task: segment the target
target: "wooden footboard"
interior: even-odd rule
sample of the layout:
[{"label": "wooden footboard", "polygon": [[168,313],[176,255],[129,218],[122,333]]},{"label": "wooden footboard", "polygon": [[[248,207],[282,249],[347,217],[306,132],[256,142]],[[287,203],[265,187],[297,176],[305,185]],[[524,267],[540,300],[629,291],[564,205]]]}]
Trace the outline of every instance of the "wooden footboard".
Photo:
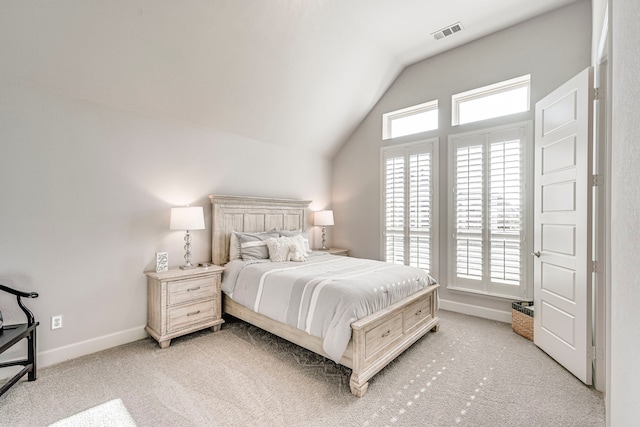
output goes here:
[{"label": "wooden footboard", "polygon": [[437,331],[440,321],[436,314],[437,295],[436,290],[440,286],[436,284],[414,294],[385,309],[352,323],[352,354],[353,364],[350,385],[351,390],[354,395],[361,397],[366,393],[369,380],[389,363],[421,337],[431,330]]},{"label": "wooden footboard", "polygon": [[[379,371],[430,330],[437,331],[440,319],[436,316],[437,283],[414,294],[385,309],[352,323],[352,337],[344,354],[339,363],[352,369],[350,381],[351,392],[358,397],[363,397],[368,388],[368,381]],[[223,312],[227,313],[327,358],[330,358],[322,349],[322,339],[310,335],[300,330],[257,313],[243,306],[223,295]]]}]

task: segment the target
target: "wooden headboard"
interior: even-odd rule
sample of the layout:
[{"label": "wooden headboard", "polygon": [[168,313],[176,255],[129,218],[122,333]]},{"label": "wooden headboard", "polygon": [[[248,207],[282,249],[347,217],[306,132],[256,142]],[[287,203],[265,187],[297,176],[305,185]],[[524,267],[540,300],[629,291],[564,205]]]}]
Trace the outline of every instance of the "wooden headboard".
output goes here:
[{"label": "wooden headboard", "polygon": [[303,201],[284,199],[215,195],[209,195],[212,205],[212,262],[217,265],[225,265],[229,259],[229,244],[232,231],[245,232],[260,232],[274,229],[281,230],[305,230],[307,225],[307,210],[311,201]]}]

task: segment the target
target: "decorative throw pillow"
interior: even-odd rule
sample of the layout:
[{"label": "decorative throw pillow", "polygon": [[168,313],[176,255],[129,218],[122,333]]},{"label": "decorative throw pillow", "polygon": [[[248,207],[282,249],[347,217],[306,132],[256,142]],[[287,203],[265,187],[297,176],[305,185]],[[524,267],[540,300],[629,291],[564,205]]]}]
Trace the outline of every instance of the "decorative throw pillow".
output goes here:
[{"label": "decorative throw pillow", "polygon": [[298,235],[290,237],[296,245],[298,250],[299,254],[304,258],[309,255],[310,251],[307,251],[306,247],[308,246],[308,241],[305,242],[305,241],[302,235]]},{"label": "decorative throw pillow", "polygon": [[292,243],[289,238],[277,237],[279,238],[270,238],[265,241],[267,245],[269,254],[269,259],[273,262],[283,262],[288,260],[289,253]]},{"label": "decorative throw pillow", "polygon": [[230,235],[229,256],[229,260],[242,259],[242,254],[240,244],[240,240],[238,235],[242,234],[249,235],[261,235],[267,233],[276,233],[278,232],[274,229],[266,232],[252,233],[248,233],[233,231]]},{"label": "decorative throw pillow", "polygon": [[279,232],[281,237],[290,237],[299,236],[302,240],[303,244],[302,246],[303,256],[307,256],[311,252],[308,235],[305,231],[299,230],[292,231],[280,230]]},{"label": "decorative throw pillow", "polygon": [[240,255],[243,260],[269,259],[269,254],[266,239],[273,238],[279,237],[277,232],[254,233],[236,233],[239,242],[240,250]]}]

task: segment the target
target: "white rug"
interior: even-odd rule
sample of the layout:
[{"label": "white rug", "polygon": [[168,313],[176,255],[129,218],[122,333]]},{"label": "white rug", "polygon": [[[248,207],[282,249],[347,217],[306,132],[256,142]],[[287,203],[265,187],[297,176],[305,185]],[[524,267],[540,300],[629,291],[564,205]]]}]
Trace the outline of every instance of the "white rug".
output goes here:
[{"label": "white rug", "polygon": [[120,399],[115,399],[84,411],[49,425],[53,427],[61,427],[108,426],[131,427],[136,427],[136,425],[123,403]]}]

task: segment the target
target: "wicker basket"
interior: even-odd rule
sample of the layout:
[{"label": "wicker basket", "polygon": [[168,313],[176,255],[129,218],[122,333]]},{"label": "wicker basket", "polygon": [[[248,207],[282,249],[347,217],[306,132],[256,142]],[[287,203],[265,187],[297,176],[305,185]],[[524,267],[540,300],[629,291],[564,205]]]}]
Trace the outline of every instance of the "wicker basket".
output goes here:
[{"label": "wicker basket", "polygon": [[512,302],[512,328],[514,332],[532,341],[534,336],[534,311],[533,302],[528,301]]}]

